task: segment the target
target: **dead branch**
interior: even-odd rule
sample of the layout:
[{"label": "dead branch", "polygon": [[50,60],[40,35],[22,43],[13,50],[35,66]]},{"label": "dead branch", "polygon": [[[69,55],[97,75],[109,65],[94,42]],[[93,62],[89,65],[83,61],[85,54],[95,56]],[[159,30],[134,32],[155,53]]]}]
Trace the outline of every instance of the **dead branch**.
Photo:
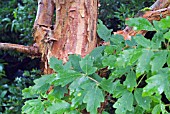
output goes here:
[{"label": "dead branch", "polygon": [[40,53],[38,47],[34,46],[26,46],[17,44],[5,43],[0,43],[0,50],[14,50],[18,52],[25,53],[34,57],[34,56],[38,57],[36,56],[40,57],[41,54]]}]

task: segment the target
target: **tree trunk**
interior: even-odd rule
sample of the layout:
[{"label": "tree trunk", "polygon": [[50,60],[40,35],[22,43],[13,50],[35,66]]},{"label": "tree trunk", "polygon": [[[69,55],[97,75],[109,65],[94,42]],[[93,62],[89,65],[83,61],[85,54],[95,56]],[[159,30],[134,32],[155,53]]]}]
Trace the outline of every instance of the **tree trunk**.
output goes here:
[{"label": "tree trunk", "polygon": [[[34,25],[34,37],[36,44],[39,48],[41,53],[42,53],[42,61],[44,61],[44,73],[47,74],[53,72],[49,69],[48,64],[49,59],[53,56],[63,60],[65,63],[68,59],[68,55],[71,54],[78,54],[82,56],[83,57],[84,56],[93,50],[96,46],[96,40],[97,42],[96,35],[97,13],[97,4],[98,6],[97,0],[44,0],[39,0],[38,7],[38,9],[36,19]],[[55,20],[55,24],[53,25],[54,10],[55,8],[56,15]]]}]

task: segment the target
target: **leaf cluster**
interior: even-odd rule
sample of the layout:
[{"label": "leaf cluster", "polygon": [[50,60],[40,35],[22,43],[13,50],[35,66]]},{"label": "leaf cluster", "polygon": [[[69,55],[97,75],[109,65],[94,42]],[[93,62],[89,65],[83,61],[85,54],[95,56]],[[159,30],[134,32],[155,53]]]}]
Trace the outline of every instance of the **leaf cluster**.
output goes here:
[{"label": "leaf cluster", "polygon": [[[169,40],[169,30],[170,16],[160,21],[154,21],[153,24],[142,18],[132,18],[126,22],[136,30],[156,31],[152,39],[147,39],[141,35],[136,35],[130,40],[125,41],[121,35],[115,35],[111,34],[111,30],[107,29],[99,19],[97,34],[104,40],[110,43],[110,45],[97,47],[88,55],[83,58],[77,55],[70,55],[67,63],[63,64],[62,60],[59,60],[55,58],[51,58],[49,63],[50,67],[56,72],[52,74],[43,76],[40,78],[35,80],[35,85],[23,90],[23,95],[25,99],[32,99],[25,102],[25,104],[22,109],[23,113],[37,114],[40,112],[46,114],[46,113],[57,114],[73,114],[71,113],[78,114],[85,110],[91,114],[97,114],[100,109],[104,113],[129,114],[141,114],[150,113],[157,114],[159,113],[168,114],[169,106],[167,103],[170,99],[170,63]],[[112,103],[112,110],[107,110],[107,106],[102,109],[101,104],[103,102],[107,104]],[[108,73],[107,75],[102,75],[107,72],[101,69],[106,69]]]},{"label": "leaf cluster", "polygon": [[22,99],[22,90],[30,85],[33,85],[33,83],[32,81],[37,78],[40,77],[40,71],[36,70],[31,70],[33,71],[25,71],[23,75],[14,79],[14,81],[9,80],[5,75],[4,71],[0,71],[0,81],[1,79],[0,88],[0,114],[19,114],[21,113],[21,109],[23,105],[25,100]]}]

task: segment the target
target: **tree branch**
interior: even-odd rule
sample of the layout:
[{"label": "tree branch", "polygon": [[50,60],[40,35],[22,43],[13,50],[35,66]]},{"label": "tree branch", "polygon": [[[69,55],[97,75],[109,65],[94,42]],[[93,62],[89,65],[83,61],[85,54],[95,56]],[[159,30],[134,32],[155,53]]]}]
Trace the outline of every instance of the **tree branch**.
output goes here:
[{"label": "tree branch", "polygon": [[157,9],[167,8],[170,4],[170,0],[157,0],[150,8],[153,10],[159,10]]},{"label": "tree branch", "polygon": [[32,46],[26,46],[17,44],[5,43],[0,43],[0,50],[14,50],[18,52],[25,53],[32,56],[40,56],[41,55],[39,51],[38,47]]}]

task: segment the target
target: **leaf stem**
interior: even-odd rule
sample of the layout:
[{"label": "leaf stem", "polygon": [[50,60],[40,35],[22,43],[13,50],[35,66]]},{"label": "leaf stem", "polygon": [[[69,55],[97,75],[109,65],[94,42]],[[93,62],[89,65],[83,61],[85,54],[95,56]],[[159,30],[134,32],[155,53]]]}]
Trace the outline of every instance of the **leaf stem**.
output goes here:
[{"label": "leaf stem", "polygon": [[170,106],[170,104],[165,104],[165,106]]},{"label": "leaf stem", "polygon": [[136,87],[137,88],[143,79],[146,75],[145,73],[139,81]]},{"label": "leaf stem", "polygon": [[96,80],[88,76],[87,75],[88,78],[96,83],[97,83],[97,85],[101,84]]}]

